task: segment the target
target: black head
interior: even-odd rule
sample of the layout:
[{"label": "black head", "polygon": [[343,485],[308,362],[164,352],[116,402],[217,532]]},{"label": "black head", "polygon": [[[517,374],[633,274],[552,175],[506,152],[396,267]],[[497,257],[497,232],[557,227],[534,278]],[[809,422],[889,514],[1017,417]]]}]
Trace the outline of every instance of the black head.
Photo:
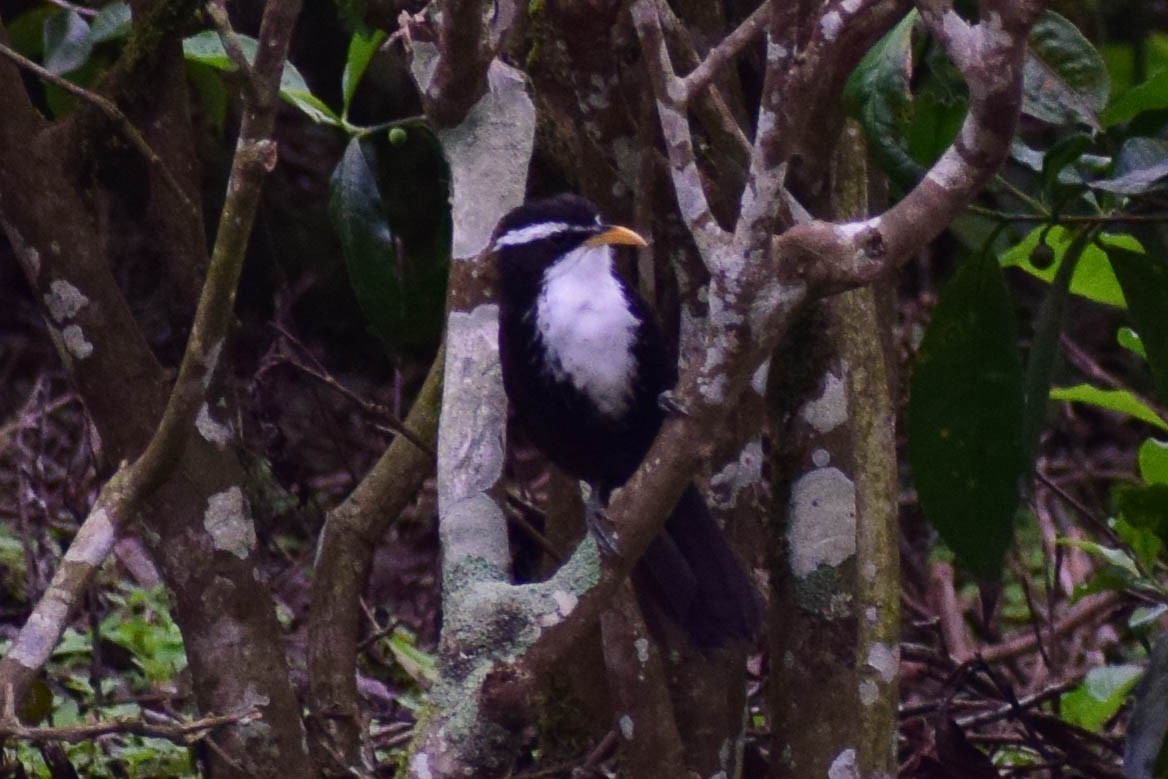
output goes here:
[{"label": "black head", "polygon": [[540,274],[560,257],[584,244],[594,246],[621,244],[645,246],[645,241],[628,229],[606,225],[594,203],[581,196],[565,193],[550,198],[528,202],[516,208],[503,217],[496,229],[492,247],[498,254],[505,284],[508,276]]}]

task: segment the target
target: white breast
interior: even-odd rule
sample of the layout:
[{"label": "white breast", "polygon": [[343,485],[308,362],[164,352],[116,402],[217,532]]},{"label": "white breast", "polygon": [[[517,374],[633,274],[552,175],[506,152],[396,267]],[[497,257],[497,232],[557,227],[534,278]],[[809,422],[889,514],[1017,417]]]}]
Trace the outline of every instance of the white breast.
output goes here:
[{"label": "white breast", "polygon": [[581,246],[544,271],[543,289],[536,306],[536,327],[550,358],[551,371],[557,379],[568,380],[585,392],[604,414],[615,417],[627,411],[632,395],[636,368],[632,352],[638,321],[630,310],[619,283],[613,273],[611,248],[606,246],[588,247]]}]

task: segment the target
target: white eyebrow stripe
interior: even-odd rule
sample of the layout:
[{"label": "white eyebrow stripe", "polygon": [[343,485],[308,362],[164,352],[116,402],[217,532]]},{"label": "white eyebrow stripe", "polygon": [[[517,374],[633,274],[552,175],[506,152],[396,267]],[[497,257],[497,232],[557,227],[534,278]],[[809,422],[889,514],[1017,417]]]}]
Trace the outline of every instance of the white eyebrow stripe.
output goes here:
[{"label": "white eyebrow stripe", "polygon": [[589,227],[561,222],[543,222],[511,230],[500,236],[495,242],[495,248],[524,244],[544,239],[560,233],[572,231],[587,232]]}]

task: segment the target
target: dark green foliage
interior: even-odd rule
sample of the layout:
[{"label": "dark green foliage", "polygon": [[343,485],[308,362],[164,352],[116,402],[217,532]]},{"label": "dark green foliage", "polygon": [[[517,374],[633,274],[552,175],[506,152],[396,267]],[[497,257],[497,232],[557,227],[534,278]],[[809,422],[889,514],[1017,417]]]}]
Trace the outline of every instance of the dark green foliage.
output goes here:
[{"label": "dark green foliage", "polygon": [[1168,260],[1161,256],[1134,251],[1128,248],[1103,243],[1121,286],[1150,367],[1158,395],[1162,403],[1168,404]]},{"label": "dark green foliage", "polygon": [[913,99],[909,82],[912,66],[912,44],[913,32],[918,17],[914,9],[866,54],[845,85],[844,96],[849,111],[863,126],[868,137],[871,152],[881,166],[898,184],[907,185],[923,176],[924,170],[910,155],[903,136],[913,114]]},{"label": "dark green foliage", "polygon": [[1024,471],[1022,369],[1016,349],[1016,331],[1012,306],[995,259],[985,254],[966,260],[943,293],[918,354],[911,382],[908,453],[920,501],[926,516],[961,561],[980,577],[996,578],[1012,537],[1013,519],[1019,501],[1018,482]]},{"label": "dark green foliage", "polygon": [[340,238],[351,283],[359,303],[373,331],[393,353],[429,350],[436,345],[442,326],[450,234],[450,212],[445,200],[445,168],[434,156],[426,157],[428,131],[414,130],[409,134],[421,139],[418,143],[396,146],[383,139],[353,137],[333,174],[330,189],[329,213]]},{"label": "dark green foliage", "polygon": [[342,159],[334,171],[330,185],[329,214],[340,239],[352,287],[372,331],[388,345],[394,342],[403,297],[396,267],[397,257],[395,241],[387,221],[375,178],[367,161],[360,138],[353,138],[349,143]]}]

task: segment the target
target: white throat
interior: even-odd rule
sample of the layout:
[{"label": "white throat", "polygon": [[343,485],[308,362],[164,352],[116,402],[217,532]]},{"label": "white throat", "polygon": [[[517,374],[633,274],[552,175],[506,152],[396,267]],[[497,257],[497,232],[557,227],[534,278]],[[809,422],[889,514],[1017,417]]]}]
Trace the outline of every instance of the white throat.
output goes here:
[{"label": "white throat", "polygon": [[568,253],[544,272],[542,290],[536,306],[536,329],[547,351],[550,370],[556,379],[567,380],[586,393],[604,415],[616,417],[626,412],[632,399],[636,368],[632,351],[638,323],[614,274],[612,250],[607,246],[582,246]]}]

